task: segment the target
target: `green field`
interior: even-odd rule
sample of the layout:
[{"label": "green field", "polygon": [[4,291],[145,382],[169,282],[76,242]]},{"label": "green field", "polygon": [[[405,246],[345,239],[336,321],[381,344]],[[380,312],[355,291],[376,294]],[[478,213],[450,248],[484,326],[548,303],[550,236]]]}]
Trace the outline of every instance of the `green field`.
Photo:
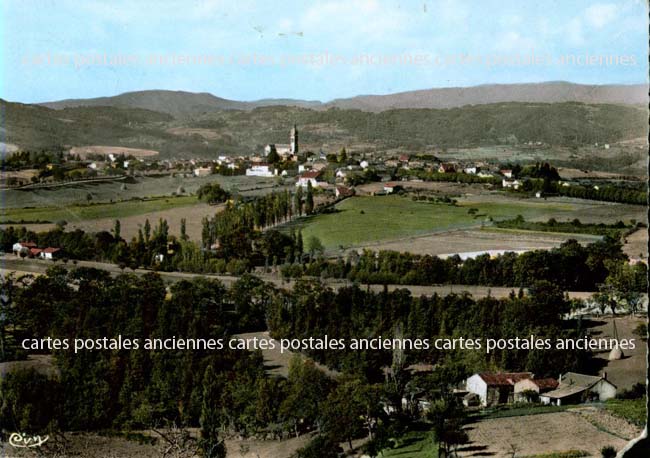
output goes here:
[{"label": "green field", "polygon": [[405,458],[438,458],[438,449],[437,445],[432,439],[432,433],[429,431],[410,431],[400,438],[395,448],[389,449],[385,449],[380,453],[382,458],[396,457]]},{"label": "green field", "polygon": [[[336,206],[337,212],[317,215],[303,220],[299,224],[305,241],[313,235],[320,239],[326,248],[348,247],[375,241],[395,239],[463,228],[478,227],[487,223],[487,218],[501,219],[512,218],[519,214],[527,218],[569,218],[578,207],[570,203],[541,201],[532,199],[517,201],[510,200],[502,202],[490,201],[462,201],[455,206],[446,204],[425,202],[414,202],[409,197],[394,196],[354,197],[343,201]],[[475,216],[468,213],[469,208],[479,209]]]},{"label": "green field", "polygon": [[71,206],[13,209],[3,208],[0,220],[0,224],[8,221],[19,222],[49,221],[53,223],[63,220],[69,222],[105,218],[121,218],[194,205],[198,203],[198,199],[194,196],[179,196],[175,197],[164,197],[147,200],[131,200],[122,202]]},{"label": "green field", "polygon": [[616,399],[608,400],[606,404],[606,409],[615,415],[625,419],[630,422],[640,427],[645,425],[647,420],[646,407],[646,401],[645,397],[640,399],[625,400],[623,399]]}]

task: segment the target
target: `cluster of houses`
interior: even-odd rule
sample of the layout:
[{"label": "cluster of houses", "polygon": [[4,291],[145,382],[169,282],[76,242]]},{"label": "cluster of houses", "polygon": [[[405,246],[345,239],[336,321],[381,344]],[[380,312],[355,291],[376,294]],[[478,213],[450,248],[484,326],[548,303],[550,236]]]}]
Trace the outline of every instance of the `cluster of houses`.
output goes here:
[{"label": "cluster of houses", "polygon": [[607,379],[606,372],[601,377],[570,372],[560,375],[559,379],[549,378],[536,378],[532,372],[502,373],[484,373],[476,373],[467,379],[465,389],[457,391],[463,396],[463,403],[467,406],[490,406],[520,402],[539,402],[543,404],[560,405],[574,404],[592,401],[604,401],[616,397],[617,387]]},{"label": "cluster of houses", "polygon": [[39,248],[36,243],[27,241],[25,242],[18,242],[13,244],[12,250],[14,254],[18,256],[23,255],[32,258],[38,258],[51,260],[58,259],[61,254],[61,249],[56,247]]}]

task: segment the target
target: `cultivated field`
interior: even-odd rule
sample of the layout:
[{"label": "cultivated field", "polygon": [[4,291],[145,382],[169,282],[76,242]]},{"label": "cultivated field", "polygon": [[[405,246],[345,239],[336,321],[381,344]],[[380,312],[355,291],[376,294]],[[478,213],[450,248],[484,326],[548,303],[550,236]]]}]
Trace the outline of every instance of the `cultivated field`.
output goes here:
[{"label": "cultivated field", "polygon": [[600,237],[586,234],[573,234],[525,231],[510,231],[485,227],[485,228],[451,231],[417,237],[410,237],[361,245],[361,247],[375,250],[410,251],[414,253],[436,255],[495,250],[507,250],[518,251],[523,250],[550,249],[558,246],[568,239],[574,239],[583,244],[588,244],[600,239]]},{"label": "cultivated field", "polygon": [[3,203],[3,208],[48,207],[68,206],[78,204],[86,204],[89,193],[92,198],[92,202],[112,202],[134,198],[169,196],[183,188],[186,194],[195,193],[202,184],[217,182],[225,189],[247,195],[255,195],[269,192],[279,186],[274,178],[265,178],[240,176],[228,177],[217,175],[202,177],[185,177],[180,174],[173,175],[162,174],[157,176],[138,177],[119,182],[101,182],[77,184],[55,188],[24,190],[0,190],[0,199]]},{"label": "cultivated field", "polygon": [[600,451],[602,447],[610,445],[619,450],[640,433],[640,430],[600,409],[587,407],[579,407],[570,411],[481,420],[468,426],[466,430],[469,436],[470,444],[459,448],[458,457],[463,458],[473,456],[491,456],[495,458],[512,458],[514,449],[517,457],[573,450],[582,450],[595,457],[601,456]]},{"label": "cultivated field", "polygon": [[648,233],[647,229],[643,228],[636,231],[625,238],[625,243],[623,247],[624,252],[631,258],[641,258],[647,260],[648,258]]}]

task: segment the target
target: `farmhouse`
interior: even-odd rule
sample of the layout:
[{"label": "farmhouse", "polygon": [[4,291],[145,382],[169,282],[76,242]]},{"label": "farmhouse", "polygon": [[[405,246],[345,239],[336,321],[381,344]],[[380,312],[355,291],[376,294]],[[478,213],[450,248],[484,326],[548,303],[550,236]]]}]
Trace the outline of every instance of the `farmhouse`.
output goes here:
[{"label": "farmhouse", "polygon": [[211,175],[212,171],[210,167],[198,167],[193,170],[193,172],[194,176],[198,177]]},{"label": "farmhouse", "polygon": [[540,396],[540,401],[545,404],[563,405],[579,403],[594,400],[604,401],[616,397],[617,387],[606,379],[606,374],[603,376],[593,376],[569,372],[560,377],[557,389],[545,393]]},{"label": "farmhouse", "polygon": [[502,182],[502,187],[505,188],[511,188],[517,190],[518,190],[522,183],[518,180],[511,180],[503,179]]},{"label": "farmhouse", "polygon": [[522,379],[515,383],[514,388],[514,402],[527,402],[534,401],[539,399],[539,395],[555,389],[558,387],[558,381],[553,378],[534,379]]},{"label": "farmhouse", "polygon": [[519,373],[477,373],[468,378],[466,382],[466,390],[470,393],[474,393],[479,397],[481,405],[486,406],[508,403],[514,400],[514,385],[521,380],[533,378],[533,374],[529,372],[521,372]]},{"label": "farmhouse", "polygon": [[312,171],[308,171],[299,176],[296,185],[305,188],[307,187],[310,182],[312,187],[319,187],[320,183],[317,178],[320,177],[321,173],[322,172],[314,170]]},{"label": "farmhouse", "polygon": [[510,169],[501,169],[500,171],[501,175],[502,175],[507,178],[512,178],[513,174],[512,170]]},{"label": "farmhouse", "polygon": [[336,198],[341,198],[348,197],[354,195],[354,190],[344,186],[337,186],[335,190],[335,194]]},{"label": "farmhouse", "polygon": [[43,250],[39,248],[30,248],[28,254],[29,257],[31,258],[36,257],[40,257],[40,255]]},{"label": "farmhouse", "polygon": [[445,163],[441,163],[438,168],[438,172],[441,173],[453,173],[455,172],[455,168],[453,164]]}]

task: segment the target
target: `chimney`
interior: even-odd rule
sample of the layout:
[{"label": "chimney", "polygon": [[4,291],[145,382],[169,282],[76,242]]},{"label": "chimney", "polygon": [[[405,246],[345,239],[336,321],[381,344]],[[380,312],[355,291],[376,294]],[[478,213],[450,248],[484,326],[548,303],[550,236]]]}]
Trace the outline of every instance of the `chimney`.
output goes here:
[{"label": "chimney", "polygon": [[562,374],[560,373],[558,378],[558,382],[561,383],[562,381]]},{"label": "chimney", "polygon": [[603,372],[602,378],[605,380],[607,380],[607,373],[608,372],[604,371]]}]

